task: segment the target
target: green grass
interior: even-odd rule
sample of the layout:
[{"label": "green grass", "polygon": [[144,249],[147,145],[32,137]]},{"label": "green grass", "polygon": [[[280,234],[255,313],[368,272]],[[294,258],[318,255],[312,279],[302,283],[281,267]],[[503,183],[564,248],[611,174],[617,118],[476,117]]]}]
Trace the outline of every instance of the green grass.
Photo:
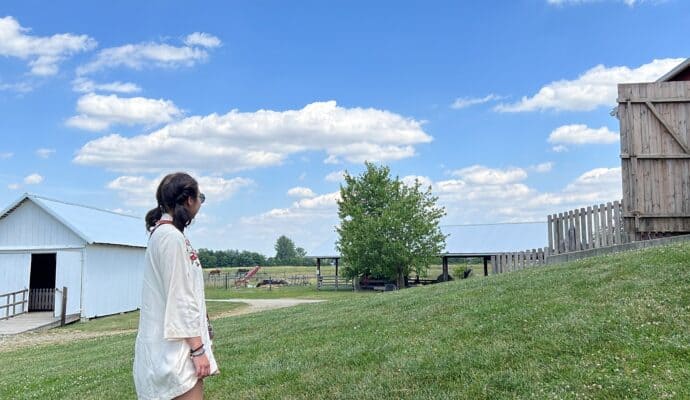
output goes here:
[{"label": "green grass", "polygon": [[[84,323],[78,322],[56,329],[56,331],[63,331],[67,332],[71,331],[88,332],[101,332],[124,331],[138,328],[139,316],[139,311],[134,311],[126,313],[92,319]],[[210,318],[212,319],[218,315],[238,308],[245,307],[245,305],[237,303],[207,302],[207,310]]]},{"label": "green grass", "polygon": [[[690,243],[596,258],[566,264],[393,292],[332,298],[329,302],[217,320],[215,350],[223,375],[207,380],[206,391],[208,399],[399,399],[553,399],[638,399],[690,398]],[[0,373],[0,398],[97,398],[128,399],[134,397],[131,368],[134,334],[109,337],[1,353],[5,366]]]}]

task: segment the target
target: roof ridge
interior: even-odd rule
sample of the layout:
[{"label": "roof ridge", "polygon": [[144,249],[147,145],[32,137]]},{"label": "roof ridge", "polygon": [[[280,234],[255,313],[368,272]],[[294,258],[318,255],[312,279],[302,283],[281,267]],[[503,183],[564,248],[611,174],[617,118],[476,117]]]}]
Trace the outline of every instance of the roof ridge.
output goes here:
[{"label": "roof ridge", "polygon": [[68,205],[86,208],[98,211],[105,212],[117,215],[122,216],[138,219],[140,219],[140,217],[132,215],[117,212],[92,206],[81,204],[64,201],[34,194],[27,193],[26,196],[30,198],[36,198]]}]

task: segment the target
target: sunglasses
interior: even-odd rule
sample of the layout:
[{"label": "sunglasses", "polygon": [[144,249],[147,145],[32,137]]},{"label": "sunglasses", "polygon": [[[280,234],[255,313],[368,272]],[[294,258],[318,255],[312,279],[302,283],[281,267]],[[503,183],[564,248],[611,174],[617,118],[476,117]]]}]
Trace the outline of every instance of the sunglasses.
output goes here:
[{"label": "sunglasses", "polygon": [[205,201],[206,197],[204,193],[199,193],[198,199],[199,198],[201,204],[202,202],[202,205]]}]

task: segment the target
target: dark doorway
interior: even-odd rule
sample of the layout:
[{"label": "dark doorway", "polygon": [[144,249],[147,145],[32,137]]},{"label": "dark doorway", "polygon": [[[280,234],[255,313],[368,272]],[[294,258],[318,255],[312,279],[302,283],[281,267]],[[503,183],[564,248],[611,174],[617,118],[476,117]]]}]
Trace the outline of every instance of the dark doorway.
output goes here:
[{"label": "dark doorway", "polygon": [[56,281],[56,253],[48,254],[32,254],[30,276],[30,282],[29,311],[50,311],[54,310],[55,287]]}]

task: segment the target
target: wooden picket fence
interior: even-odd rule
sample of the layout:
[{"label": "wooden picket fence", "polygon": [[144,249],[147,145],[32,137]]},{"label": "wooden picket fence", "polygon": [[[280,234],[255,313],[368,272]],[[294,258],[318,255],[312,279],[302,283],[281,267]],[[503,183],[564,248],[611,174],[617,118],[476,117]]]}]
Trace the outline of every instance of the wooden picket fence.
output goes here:
[{"label": "wooden picket fence", "polygon": [[615,201],[573,210],[548,216],[548,254],[560,254],[615,245],[630,242],[630,236],[624,230],[622,201]]},{"label": "wooden picket fence", "polygon": [[545,261],[546,253],[544,248],[538,248],[540,249],[535,249],[517,252],[512,252],[498,253],[491,256],[492,273],[495,274],[513,271],[525,269],[526,268],[545,265]]},{"label": "wooden picket fence", "polygon": [[56,288],[38,288],[36,289],[30,289],[29,294],[29,311],[53,311],[54,309]]}]

